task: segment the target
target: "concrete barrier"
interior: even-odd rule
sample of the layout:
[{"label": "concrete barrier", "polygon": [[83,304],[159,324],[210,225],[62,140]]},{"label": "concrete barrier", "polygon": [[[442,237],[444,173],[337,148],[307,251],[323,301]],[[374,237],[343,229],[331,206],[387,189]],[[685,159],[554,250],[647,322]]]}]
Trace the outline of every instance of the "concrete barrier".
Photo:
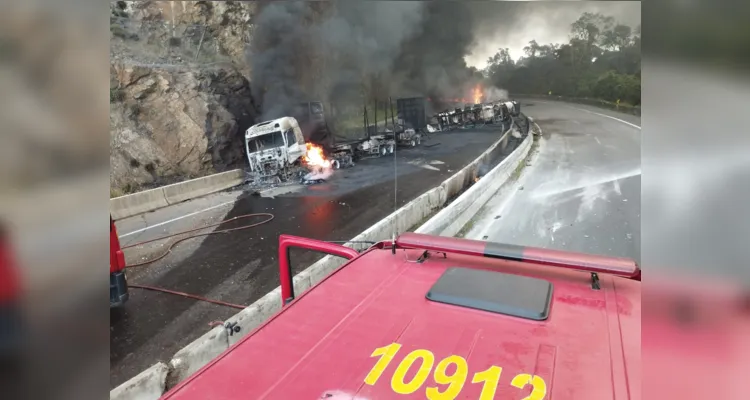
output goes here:
[{"label": "concrete barrier", "polygon": [[223,325],[212,329],[202,336],[181,349],[173,356],[169,363],[171,370],[167,387],[172,387],[198,370],[229,347],[228,340],[228,331]]},{"label": "concrete barrier", "polygon": [[114,389],[110,393],[110,400],[156,400],[164,393],[166,386],[166,379],[169,372],[169,367],[165,364],[160,362],[145,370],[130,380]]},{"label": "concrete barrier", "polygon": [[161,188],[157,188],[110,199],[110,214],[115,220],[143,213],[167,206],[169,205],[166,200]]},{"label": "concrete barrier", "polygon": [[[511,129],[507,129],[503,135],[475,160],[447,179],[439,186],[432,189],[411,201],[352,239],[346,246],[356,247],[358,241],[382,241],[409,230],[426,220],[437,210],[473,183],[480,166],[491,162],[507,144]],[[277,287],[251,305],[228,319],[227,322],[234,323],[241,327],[241,331],[230,336],[225,328],[219,327],[213,329],[176,353],[168,365],[171,369],[166,389],[170,388],[196,372],[211,360],[261,325],[281,309],[281,288]],[[326,256],[293,277],[295,292],[300,294],[319,282],[347,261],[333,256]],[[118,388],[129,384],[130,380]],[[511,155],[517,153],[517,148]]]},{"label": "concrete barrier", "polygon": [[509,180],[513,173],[525,159],[529,152],[533,139],[533,134],[529,134],[517,149],[496,166],[488,173],[480,178],[481,179],[415,231],[421,233],[445,236],[455,236],[472,218],[491,197]]},{"label": "concrete barrier", "polygon": [[206,176],[157,188],[110,199],[110,213],[115,220],[132,216],[147,212],[223,190],[236,186],[244,182],[245,172],[241,168],[221,173]]},{"label": "concrete barrier", "polygon": [[162,187],[166,201],[170,205],[178,203],[239,185],[244,181],[245,173],[241,168],[229,171],[211,175]]}]

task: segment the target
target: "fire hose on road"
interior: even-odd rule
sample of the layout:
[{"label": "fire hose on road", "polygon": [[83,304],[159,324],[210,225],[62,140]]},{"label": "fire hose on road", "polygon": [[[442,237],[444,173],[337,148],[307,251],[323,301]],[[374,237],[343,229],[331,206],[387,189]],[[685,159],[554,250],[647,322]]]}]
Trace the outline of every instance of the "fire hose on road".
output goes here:
[{"label": "fire hose on road", "polygon": [[[218,234],[222,234],[256,227],[268,223],[273,220],[275,216],[269,213],[256,213],[237,216],[221,222],[164,236],[153,239],[132,244],[122,247],[122,250],[135,247],[154,242],[165,240],[174,237],[187,234],[222,225],[235,221],[249,218],[264,217],[268,217],[261,221],[237,227],[223,229],[207,232],[194,234],[180,239],[171,244],[164,253],[156,257],[146,261],[138,263],[126,265],[125,269],[143,267],[153,263],[162,259],[171,253],[172,249],[184,241],[198,237]],[[201,296],[149,285],[129,284],[129,287],[159,292],[183,297],[228,307],[239,309],[243,309],[247,306],[206,298]],[[346,241],[330,241],[333,243],[347,243],[372,245],[376,242]]]},{"label": "fire hose on road", "polygon": [[[237,216],[221,222],[156,238],[122,247],[122,250],[135,247],[154,242],[165,240],[170,238],[195,232],[225,224],[235,221],[249,218],[268,217],[261,221],[237,227],[217,230],[208,232],[194,234],[180,239],[171,244],[164,253],[152,259],[138,263],[126,265],[126,269],[146,266],[162,259],[171,253],[172,249],[182,242],[199,237],[217,234],[223,234],[236,231],[253,228],[267,223],[274,219],[274,215],[269,213],[256,213]],[[145,285],[130,284],[129,287],[160,292],[198,300],[229,307],[240,309],[244,309],[246,306],[210,299],[200,296],[158,287]]]}]

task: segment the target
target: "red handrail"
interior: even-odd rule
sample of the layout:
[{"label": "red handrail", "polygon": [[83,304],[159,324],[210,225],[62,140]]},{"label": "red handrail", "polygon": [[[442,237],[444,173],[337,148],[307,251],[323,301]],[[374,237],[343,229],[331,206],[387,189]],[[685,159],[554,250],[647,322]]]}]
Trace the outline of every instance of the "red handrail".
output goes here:
[{"label": "red handrail", "polygon": [[611,257],[564,251],[522,246],[455,238],[412,233],[405,233],[396,238],[396,246],[402,248],[412,248],[451,253],[502,259],[577,270],[589,272],[608,273],[641,281],[641,269],[633,259]]},{"label": "red handrail", "polygon": [[345,258],[350,260],[360,255],[357,251],[348,247],[323,241],[288,235],[279,235],[279,264],[280,282],[282,294],[282,306],[294,299],[293,276],[289,259],[289,248],[295,247],[324,253]]}]

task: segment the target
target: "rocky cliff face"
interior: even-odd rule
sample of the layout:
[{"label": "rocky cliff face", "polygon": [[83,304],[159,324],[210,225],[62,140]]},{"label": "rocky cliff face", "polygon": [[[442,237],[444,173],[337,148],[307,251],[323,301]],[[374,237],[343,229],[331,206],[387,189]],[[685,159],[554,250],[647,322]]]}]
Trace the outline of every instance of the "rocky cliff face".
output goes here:
[{"label": "rocky cliff face", "polygon": [[111,40],[110,53],[110,183],[112,196],[243,166],[244,162],[243,131],[254,122],[256,115],[244,57],[251,30],[251,20],[255,7],[255,3],[206,1],[170,2],[139,1],[112,3],[110,22]]},{"label": "rocky cliff face", "polygon": [[217,172],[240,165],[243,161],[242,131],[253,123],[255,113],[248,81],[237,71],[222,69],[196,71],[113,64],[111,70],[116,83],[111,91],[110,128],[110,162],[111,186],[125,193],[147,186],[158,185]]},{"label": "rocky cliff face", "polygon": [[111,46],[111,57],[115,59],[135,59],[141,62],[163,63],[216,62],[230,62],[242,66],[246,64],[245,55],[253,30],[252,18],[257,13],[257,2],[220,1],[119,1],[111,4],[110,25],[112,35]]}]

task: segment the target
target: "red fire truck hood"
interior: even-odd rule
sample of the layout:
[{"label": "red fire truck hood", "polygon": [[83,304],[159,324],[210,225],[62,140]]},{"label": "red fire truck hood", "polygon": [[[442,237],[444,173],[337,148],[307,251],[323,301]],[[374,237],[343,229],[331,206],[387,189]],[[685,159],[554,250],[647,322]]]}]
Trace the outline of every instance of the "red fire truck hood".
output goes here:
[{"label": "red fire truck hood", "polygon": [[[388,250],[371,250],[336,272],[298,298],[268,322],[166,395],[170,399],[303,399],[336,398],[377,399],[403,397],[425,398],[430,390],[444,391],[450,388],[436,371],[440,369],[448,375],[458,374],[457,398],[477,398],[492,385],[497,399],[640,399],[640,282],[600,273],[601,290],[592,290],[590,274],[577,271],[531,266],[515,262],[451,254],[446,258],[434,254],[422,263],[414,262],[422,252],[400,250],[394,255]],[[435,302],[427,299],[426,294],[447,268],[464,266],[500,271],[545,279],[554,285],[548,320],[536,321]],[[394,352],[390,363],[383,360],[390,352]],[[455,365],[465,363],[464,373]]]}]

